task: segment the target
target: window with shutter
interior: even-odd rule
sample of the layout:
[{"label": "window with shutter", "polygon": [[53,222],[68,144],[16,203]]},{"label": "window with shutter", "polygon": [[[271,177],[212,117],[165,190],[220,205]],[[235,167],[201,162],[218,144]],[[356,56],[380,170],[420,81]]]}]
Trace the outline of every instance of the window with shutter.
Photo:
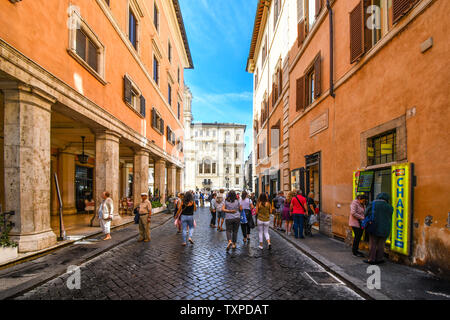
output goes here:
[{"label": "window with shutter", "polygon": [[321,93],[321,55],[319,52],[319,54],[316,58],[314,64],[314,74],[315,78],[314,87],[314,94],[315,98],[316,98],[320,97]]},{"label": "window with shutter", "polygon": [[125,77],[124,75],[124,101],[127,103],[131,104],[132,102],[132,86],[131,82],[126,75]]},{"label": "window with shutter", "polygon": [[146,101],[145,99],[141,94],[140,99],[140,113],[145,119],[146,115]]},{"label": "window with shutter", "polygon": [[305,79],[306,78],[302,77],[296,80],[296,111],[302,110],[304,108],[305,102],[305,95],[304,97],[305,89]]},{"label": "window with shutter", "polygon": [[353,63],[357,61],[364,53],[364,9],[363,0],[351,11],[349,16],[350,22],[350,62]]},{"label": "window with shutter", "polygon": [[419,0],[392,0],[392,4],[393,22],[394,23],[398,22],[415,4]]}]

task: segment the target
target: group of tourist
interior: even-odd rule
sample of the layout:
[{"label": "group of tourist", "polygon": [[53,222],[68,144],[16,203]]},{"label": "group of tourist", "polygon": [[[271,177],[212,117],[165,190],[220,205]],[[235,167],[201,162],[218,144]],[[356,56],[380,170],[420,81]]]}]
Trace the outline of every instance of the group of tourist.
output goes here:
[{"label": "group of tourist", "polygon": [[[210,226],[219,232],[226,231],[227,245],[225,250],[236,249],[239,228],[242,232],[244,245],[249,244],[251,230],[257,227],[258,231],[259,247],[262,251],[265,238],[269,251],[272,247],[269,234],[270,214],[274,215],[273,228],[291,235],[293,230],[294,238],[303,239],[307,236],[312,236],[311,227],[318,219],[319,210],[312,191],[305,198],[301,191],[291,191],[286,198],[281,190],[270,202],[268,193],[262,192],[256,201],[255,194],[248,194],[245,190],[241,194],[234,191],[226,193],[222,188],[218,193],[213,192],[209,195],[211,219]],[[354,237],[352,249],[353,256],[366,257],[359,250],[360,242],[365,230],[369,240],[369,258],[363,261],[370,264],[378,264],[383,263],[384,245],[390,233],[392,220],[393,208],[389,203],[389,195],[385,193],[379,193],[375,200],[368,204],[368,198],[364,195],[358,195],[350,205],[349,225],[352,229]],[[198,207],[198,199],[202,199],[201,205],[204,205],[205,195],[197,192],[189,191],[185,193],[179,193],[175,200],[174,218],[178,233],[182,233],[182,245],[186,247],[187,241],[194,245],[193,237],[195,226],[194,214]],[[139,225],[139,236],[138,241],[150,242],[150,225],[152,207],[147,193],[141,193],[141,204],[135,210],[136,220]],[[110,229],[114,214],[114,206],[109,192],[105,191],[102,195],[102,201],[98,210],[98,218],[106,240],[111,240]],[[285,229],[283,229],[283,220],[285,224]]]}]

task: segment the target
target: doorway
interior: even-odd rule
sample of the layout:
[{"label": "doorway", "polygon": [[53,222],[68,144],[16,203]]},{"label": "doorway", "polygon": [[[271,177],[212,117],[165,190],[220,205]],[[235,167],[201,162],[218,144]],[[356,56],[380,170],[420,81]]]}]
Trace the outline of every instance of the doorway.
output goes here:
[{"label": "doorway", "polygon": [[[305,179],[306,190],[305,195],[307,197],[311,191],[314,193],[314,201],[320,212],[322,210],[322,206],[321,181],[321,152],[316,153],[311,155],[306,156],[305,159],[306,160]],[[319,221],[313,225],[313,229],[320,230],[320,218]]]}]

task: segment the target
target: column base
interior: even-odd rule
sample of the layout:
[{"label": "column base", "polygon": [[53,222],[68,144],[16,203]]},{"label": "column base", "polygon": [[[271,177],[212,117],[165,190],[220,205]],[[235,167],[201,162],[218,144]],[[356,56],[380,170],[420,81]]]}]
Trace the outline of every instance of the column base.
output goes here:
[{"label": "column base", "polygon": [[36,234],[24,235],[11,235],[11,239],[17,243],[18,243],[18,249],[20,253],[23,253],[37,251],[48,248],[56,244],[56,237],[55,233],[51,230],[49,230],[44,232]]}]

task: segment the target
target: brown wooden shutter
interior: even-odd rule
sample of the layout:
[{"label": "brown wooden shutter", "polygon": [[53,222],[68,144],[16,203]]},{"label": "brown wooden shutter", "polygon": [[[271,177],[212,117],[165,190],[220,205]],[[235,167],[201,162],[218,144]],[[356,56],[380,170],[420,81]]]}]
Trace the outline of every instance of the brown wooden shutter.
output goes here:
[{"label": "brown wooden shutter", "polygon": [[357,61],[364,53],[364,7],[363,0],[350,12],[350,62],[353,63]]},{"label": "brown wooden shutter", "polygon": [[305,38],[305,20],[301,20],[298,24],[298,44],[299,48],[303,43]]},{"label": "brown wooden shutter", "polygon": [[160,131],[163,135],[164,133],[164,127],[165,129],[164,125],[164,121],[161,117],[160,122]]},{"label": "brown wooden shutter", "polygon": [[316,0],[316,4],[315,8],[316,6],[315,10],[316,8],[315,16],[318,17],[322,9],[323,1],[324,0]]},{"label": "brown wooden shutter", "polygon": [[124,75],[124,101],[130,104],[132,103],[132,93],[131,82],[126,75],[125,77]]},{"label": "brown wooden shutter", "polygon": [[152,108],[152,126],[153,128],[157,128],[156,113],[156,112],[155,108]]},{"label": "brown wooden shutter", "polygon": [[417,1],[418,0],[392,0],[393,24],[399,21],[413,6]]},{"label": "brown wooden shutter", "polygon": [[300,78],[298,78],[296,84],[296,111],[298,111],[304,108],[305,96],[305,78],[304,76]]},{"label": "brown wooden shutter", "polygon": [[314,62],[314,72],[315,76],[314,89],[314,94],[315,98],[316,98],[320,97],[321,93],[321,54],[319,53]]},{"label": "brown wooden shutter", "polygon": [[146,101],[144,97],[144,96],[141,95],[140,98],[140,113],[145,119],[146,113]]}]

